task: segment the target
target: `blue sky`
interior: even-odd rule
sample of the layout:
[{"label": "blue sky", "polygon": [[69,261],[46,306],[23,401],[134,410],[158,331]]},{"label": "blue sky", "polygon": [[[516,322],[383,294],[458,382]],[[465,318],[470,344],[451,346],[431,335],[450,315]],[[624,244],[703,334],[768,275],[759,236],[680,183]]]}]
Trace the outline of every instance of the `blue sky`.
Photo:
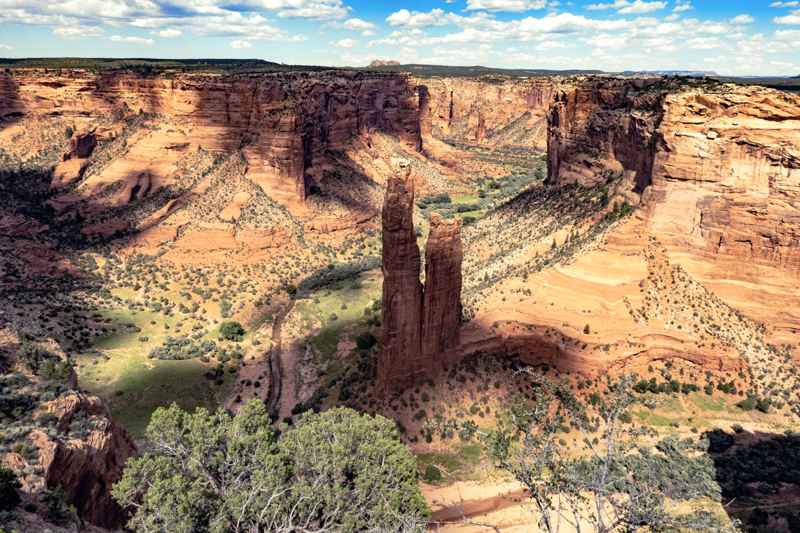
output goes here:
[{"label": "blue sky", "polygon": [[409,0],[379,2],[370,0],[0,0],[0,57],[74,56],[99,57],[173,57],[258,58],[294,64],[363,66],[374,59],[393,59],[403,62],[531,68],[625,70],[691,69],[738,75],[800,74],[800,0],[778,1],[762,0]]}]

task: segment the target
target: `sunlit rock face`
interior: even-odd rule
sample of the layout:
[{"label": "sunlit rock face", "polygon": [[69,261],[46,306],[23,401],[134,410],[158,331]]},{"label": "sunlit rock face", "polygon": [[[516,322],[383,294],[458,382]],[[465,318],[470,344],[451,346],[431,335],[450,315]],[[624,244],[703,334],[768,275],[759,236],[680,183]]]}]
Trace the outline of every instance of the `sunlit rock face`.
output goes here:
[{"label": "sunlit rock face", "polygon": [[796,273],[800,270],[800,97],[776,90],[714,83],[684,83],[659,80],[618,80],[586,79],[558,92],[549,115],[549,181],[561,185],[575,182],[591,187],[614,175],[623,174],[631,190],[640,193],[650,231],[664,241],[711,257],[725,256],[777,267]]}]

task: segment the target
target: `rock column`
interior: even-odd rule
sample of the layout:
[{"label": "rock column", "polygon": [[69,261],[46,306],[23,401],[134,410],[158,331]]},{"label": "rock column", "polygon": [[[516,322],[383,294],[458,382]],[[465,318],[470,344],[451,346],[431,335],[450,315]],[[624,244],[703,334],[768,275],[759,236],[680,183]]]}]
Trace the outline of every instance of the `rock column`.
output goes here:
[{"label": "rock column", "polygon": [[377,364],[378,384],[383,390],[402,389],[430,376],[445,366],[457,361],[461,312],[460,292],[462,284],[461,265],[463,256],[460,238],[460,220],[446,220],[435,214],[431,216],[431,229],[426,248],[426,282],[424,288],[420,280],[420,255],[413,223],[414,185],[408,168],[403,168],[400,174],[389,179],[383,209],[383,291],[381,344]]}]

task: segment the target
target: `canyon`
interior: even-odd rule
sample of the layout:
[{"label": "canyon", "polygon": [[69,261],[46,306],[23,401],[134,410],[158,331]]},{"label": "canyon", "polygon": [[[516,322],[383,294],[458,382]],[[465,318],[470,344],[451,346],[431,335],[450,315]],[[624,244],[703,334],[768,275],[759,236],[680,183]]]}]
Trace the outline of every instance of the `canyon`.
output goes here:
[{"label": "canyon", "polygon": [[[587,380],[669,364],[730,379],[757,397],[781,398],[781,414],[800,416],[797,369],[800,347],[800,96],[776,90],[700,79],[581,77],[447,77],[341,70],[248,74],[11,68],[0,74],[0,258],[0,289],[7,297],[0,312],[0,326],[16,339],[0,346],[11,355],[24,339],[56,345],[75,360],[78,380],[63,397],[42,406],[56,417],[57,438],[38,428],[25,441],[36,448],[43,474],[26,481],[26,492],[62,486],[84,520],[100,526],[118,526],[120,515],[107,491],[137,447],[111,410],[139,433],[155,406],[196,399],[190,406],[236,408],[249,397],[270,398],[288,422],[304,409],[363,398],[362,408],[389,413],[394,400],[474,359],[521,361]],[[175,336],[188,343],[217,342],[225,356],[163,361],[150,355]],[[219,337],[219,322],[233,318],[248,326],[247,343],[227,343]],[[411,407],[397,415],[415,446],[428,451],[418,434],[422,427]],[[69,433],[72,418],[95,420],[89,434]],[[4,448],[3,463],[24,471],[26,458]],[[285,383],[274,399],[274,365]]]}]

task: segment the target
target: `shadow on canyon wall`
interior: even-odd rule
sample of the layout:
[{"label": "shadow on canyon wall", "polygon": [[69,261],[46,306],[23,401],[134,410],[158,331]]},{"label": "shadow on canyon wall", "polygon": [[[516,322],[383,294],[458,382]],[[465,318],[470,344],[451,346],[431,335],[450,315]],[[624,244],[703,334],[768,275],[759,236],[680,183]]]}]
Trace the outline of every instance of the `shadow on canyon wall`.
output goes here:
[{"label": "shadow on canyon wall", "polygon": [[705,433],[710,442],[709,453],[713,460],[716,479],[722,490],[722,503],[730,518],[741,520],[746,531],[756,533],[791,533],[800,531],[800,433],[777,434],[758,432],[749,432],[736,426],[734,431],[729,433],[718,429]]},{"label": "shadow on canyon wall", "polygon": [[23,112],[19,95],[19,85],[8,70],[4,72],[0,72],[0,132],[4,129],[18,120],[23,116]]}]

